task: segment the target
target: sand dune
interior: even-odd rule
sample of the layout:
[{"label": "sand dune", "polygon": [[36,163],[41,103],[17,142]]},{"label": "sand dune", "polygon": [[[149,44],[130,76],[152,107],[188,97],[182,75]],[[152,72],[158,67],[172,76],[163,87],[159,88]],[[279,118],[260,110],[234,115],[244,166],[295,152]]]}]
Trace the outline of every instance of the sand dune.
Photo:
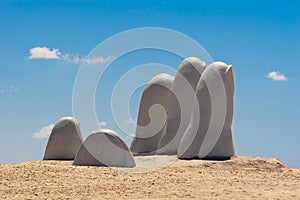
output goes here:
[{"label": "sand dune", "polygon": [[255,198],[264,199],[268,198],[275,199],[300,199],[300,169],[290,169],[278,159],[240,156],[234,157],[230,160],[226,161],[184,160],[177,160],[176,157],[168,156],[143,156],[135,158],[138,166],[134,169],[124,169],[120,170],[115,168],[79,166],[72,166],[70,161],[38,161],[26,162],[18,164],[1,164],[0,167],[1,174],[0,199],[184,199],[188,198],[201,199],[236,199]]}]

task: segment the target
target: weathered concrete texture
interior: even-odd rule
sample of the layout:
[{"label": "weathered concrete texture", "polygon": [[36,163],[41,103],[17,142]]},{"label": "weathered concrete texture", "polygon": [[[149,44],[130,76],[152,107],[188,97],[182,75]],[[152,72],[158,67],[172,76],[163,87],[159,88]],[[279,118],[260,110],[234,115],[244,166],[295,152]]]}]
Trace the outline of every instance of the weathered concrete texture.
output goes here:
[{"label": "weathered concrete texture", "polygon": [[107,129],[99,129],[88,136],[84,142],[80,147],[72,164],[77,165],[100,166],[115,167],[135,167],[135,162],[133,156],[128,147],[124,142],[114,131]]},{"label": "weathered concrete texture", "polygon": [[157,154],[173,155],[177,155],[178,146],[181,139],[184,133],[190,122],[192,114],[193,105],[193,101],[195,97],[195,90],[200,77],[203,72],[205,68],[205,63],[199,59],[195,57],[189,57],[184,60],[180,65],[177,73],[174,79],[172,90],[173,92],[170,96],[168,100],[168,109],[167,126],[166,131],[161,138],[157,152]]},{"label": "weathered concrete texture", "polygon": [[191,121],[179,144],[178,157],[184,159],[198,158],[217,159],[225,159],[234,155],[234,149],[231,129],[233,114],[233,106],[234,84],[233,74],[231,66],[229,66],[222,62],[214,62],[207,67],[201,77],[196,90],[197,99],[198,99],[200,115],[194,107]]},{"label": "weathered concrete texture", "polygon": [[63,117],[55,124],[50,135],[46,148],[46,149],[43,160],[70,160],[74,159],[75,155],[76,155],[77,151],[82,143],[82,135],[80,130],[79,123],[75,118],[69,117]]},{"label": "weathered concrete texture", "polygon": [[167,109],[168,98],[171,93],[171,90],[174,78],[173,76],[163,73],[165,74],[160,74],[151,79],[147,85],[144,90],[141,98],[137,122],[136,135],[131,145],[131,151],[135,154],[155,154],[160,140],[161,136],[166,129]]}]

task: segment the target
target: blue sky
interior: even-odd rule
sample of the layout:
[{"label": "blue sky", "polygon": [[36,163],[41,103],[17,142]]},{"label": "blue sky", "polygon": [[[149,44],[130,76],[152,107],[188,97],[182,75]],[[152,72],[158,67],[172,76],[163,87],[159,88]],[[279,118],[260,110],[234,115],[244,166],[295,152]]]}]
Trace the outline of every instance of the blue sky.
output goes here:
[{"label": "blue sky", "polygon": [[[0,163],[15,163],[28,160],[41,160],[48,138],[37,139],[32,134],[54,123],[63,116],[72,115],[72,96],[73,86],[80,64],[94,47],[107,38],[120,32],[139,27],[164,27],[184,33],[202,45],[214,60],[219,60],[233,65],[236,86],[235,97],[235,111],[233,128],[234,140],[237,155],[248,155],[280,158],[291,167],[300,167],[300,118],[299,114],[300,100],[300,68],[298,58],[300,54],[300,4],[296,1],[223,1],[145,1],[72,1],[0,1],[0,8],[0,133],[1,140],[0,151]],[[103,81],[99,83],[96,95],[96,108],[99,121],[108,128],[117,129],[110,112],[110,98],[113,85],[123,73],[140,64],[152,62],[162,63],[176,69],[183,59],[162,51],[146,50],[128,54],[113,64]],[[130,105],[130,112],[133,118],[136,118],[142,87],[134,93]],[[30,48],[45,47],[50,49],[34,49],[48,52],[47,56],[53,59],[30,59]],[[134,130],[134,125],[123,121]],[[60,58],[55,60],[58,51]]]}]

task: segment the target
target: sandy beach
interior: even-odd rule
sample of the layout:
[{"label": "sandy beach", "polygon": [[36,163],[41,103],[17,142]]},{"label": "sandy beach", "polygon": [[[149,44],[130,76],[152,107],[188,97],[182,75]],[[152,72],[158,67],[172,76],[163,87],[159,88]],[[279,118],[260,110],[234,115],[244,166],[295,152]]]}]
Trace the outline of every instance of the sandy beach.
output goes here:
[{"label": "sandy beach", "polygon": [[144,156],[135,158],[138,167],[131,169],[121,169],[102,167],[80,166],[73,166],[71,161],[37,161],[25,162],[18,164],[0,164],[1,175],[0,198],[3,199],[247,199],[300,199],[300,169],[291,169],[278,159],[266,158],[238,156],[226,161],[188,160],[178,160],[173,156]]}]

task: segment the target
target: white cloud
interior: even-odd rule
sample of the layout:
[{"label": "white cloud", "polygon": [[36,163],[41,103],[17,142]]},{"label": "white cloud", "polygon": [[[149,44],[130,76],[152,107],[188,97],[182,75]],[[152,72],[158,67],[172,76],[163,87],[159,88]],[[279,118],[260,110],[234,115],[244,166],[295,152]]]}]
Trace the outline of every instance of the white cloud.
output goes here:
[{"label": "white cloud", "polygon": [[130,118],[124,121],[125,127],[124,125],[125,130],[126,136],[125,135],[126,140],[130,140],[131,141],[135,136],[135,121],[132,119]]},{"label": "white cloud", "polygon": [[67,63],[72,64],[78,64],[83,62],[89,65],[96,64],[104,64],[110,61],[114,58],[113,56],[101,57],[102,56],[90,58],[84,57],[86,58],[82,58],[76,55],[66,54],[62,55],[59,59]]},{"label": "white cloud", "polygon": [[131,140],[135,137],[135,133],[128,133],[127,132],[126,137],[127,140]]},{"label": "white cloud", "polygon": [[58,49],[53,48],[55,49],[50,50],[50,48],[44,47],[35,47],[33,48],[29,49],[30,53],[29,59],[60,59],[60,56],[61,54]]},{"label": "white cloud", "polygon": [[78,57],[80,56],[74,55],[76,56],[69,54],[65,54],[61,56],[60,59],[65,62],[70,64],[74,63],[77,64],[82,62],[82,59]]},{"label": "white cloud", "polygon": [[53,50],[49,50],[51,49],[47,47],[35,47],[29,50],[30,54],[29,59],[53,59],[60,60],[66,63],[71,64],[78,64],[82,62],[84,62],[89,65],[96,64],[102,64],[106,63],[110,61],[115,57],[112,56],[108,56],[104,57],[102,56],[87,58],[89,57],[81,57],[77,55],[67,54],[63,54],[57,49],[53,48]]},{"label": "white cloud", "polygon": [[[17,92],[18,90],[18,88],[14,86],[10,86],[8,91],[7,89],[6,91],[14,92]],[[0,94],[4,93],[5,91],[4,89],[0,89]]]},{"label": "white cloud", "polygon": [[271,71],[273,72],[269,72],[267,76],[267,78],[269,78],[273,80],[274,81],[287,81],[288,79],[285,75],[280,73],[281,72]]},{"label": "white cloud", "polygon": [[99,56],[101,57],[86,58],[83,58],[82,61],[85,62],[85,63],[90,65],[91,64],[98,64],[98,63],[102,64],[106,63],[110,61],[115,57],[111,56],[103,57]]},{"label": "white cloud", "polygon": [[136,123],[131,119],[127,119],[125,122],[126,125],[134,125]]},{"label": "white cloud", "polygon": [[36,139],[41,139],[49,137],[49,136],[51,133],[52,129],[54,125],[55,124],[51,124],[42,128],[38,131],[34,133],[33,132],[33,137]]},{"label": "white cloud", "polygon": [[101,121],[99,124],[99,125],[105,127],[103,126],[107,126],[108,123],[104,121]]},{"label": "white cloud", "polygon": [[19,91],[17,90],[19,89],[13,86],[10,86],[10,91],[15,92]]}]

